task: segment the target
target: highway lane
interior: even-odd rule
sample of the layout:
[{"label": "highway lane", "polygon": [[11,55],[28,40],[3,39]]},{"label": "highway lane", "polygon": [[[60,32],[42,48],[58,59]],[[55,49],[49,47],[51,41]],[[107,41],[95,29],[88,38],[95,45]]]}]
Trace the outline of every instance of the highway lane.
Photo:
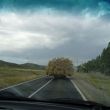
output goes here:
[{"label": "highway lane", "polygon": [[71,82],[70,79],[66,78],[61,78],[63,79],[58,78],[57,79],[53,79],[51,83],[50,83],[35,94],[31,97],[33,98],[40,99],[44,100],[42,99],[46,100],[44,99],[50,99],[63,98],[67,98],[78,99],[83,100],[81,96],[74,86]]},{"label": "highway lane", "polygon": [[[24,83],[19,84],[21,85],[17,85],[4,89],[0,90],[0,93],[8,95],[7,94],[7,91],[9,93],[13,93],[17,95],[18,96],[22,96],[27,97],[42,86],[43,85],[48,82],[48,81],[52,79],[51,77],[44,77],[42,78],[41,78],[34,80]],[[12,95],[14,94],[9,94]]]},{"label": "highway lane", "polygon": [[21,84],[17,86],[12,87],[4,90],[0,91],[0,94],[2,91],[3,95],[6,91],[9,91],[19,95],[24,96],[30,98],[40,99],[40,100],[60,98],[68,98],[79,99],[83,100],[83,98],[80,94],[78,90],[76,88],[72,83],[69,78],[57,78],[49,77],[46,77],[38,79],[25,83]]}]

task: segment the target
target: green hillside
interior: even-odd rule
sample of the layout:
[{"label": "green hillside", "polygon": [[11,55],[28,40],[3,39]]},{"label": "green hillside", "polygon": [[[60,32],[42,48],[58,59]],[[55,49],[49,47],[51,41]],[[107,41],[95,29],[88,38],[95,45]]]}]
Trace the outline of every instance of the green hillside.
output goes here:
[{"label": "green hillside", "polygon": [[31,63],[27,63],[21,64],[12,63],[0,60],[0,67],[2,67],[6,68],[4,67],[9,68],[7,67],[13,68],[17,68],[30,69],[38,69],[36,70],[41,69],[45,69],[45,66]]}]

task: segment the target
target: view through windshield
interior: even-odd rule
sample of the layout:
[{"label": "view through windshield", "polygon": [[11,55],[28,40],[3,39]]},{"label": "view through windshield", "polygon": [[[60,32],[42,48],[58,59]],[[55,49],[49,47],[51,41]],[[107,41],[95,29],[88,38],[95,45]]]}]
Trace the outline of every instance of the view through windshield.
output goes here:
[{"label": "view through windshield", "polygon": [[110,1],[108,0],[0,0],[0,97],[24,97],[32,99],[41,100],[58,100],[67,101],[71,100],[76,101],[78,100],[83,101],[90,101],[100,103],[105,105],[110,106]]}]

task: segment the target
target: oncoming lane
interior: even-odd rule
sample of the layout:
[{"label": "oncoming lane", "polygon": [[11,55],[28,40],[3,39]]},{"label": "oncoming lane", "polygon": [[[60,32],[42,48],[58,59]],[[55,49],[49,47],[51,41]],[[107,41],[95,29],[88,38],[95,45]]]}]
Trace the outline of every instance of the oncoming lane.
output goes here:
[{"label": "oncoming lane", "polygon": [[18,84],[7,88],[3,89],[0,90],[0,95],[3,95],[1,94],[6,95],[7,95],[8,98],[8,95],[11,96],[15,97],[13,96],[15,95],[16,96],[20,96],[27,97],[42,86],[43,85],[48,82],[48,81],[52,79],[51,77],[46,77],[48,76],[44,77],[34,80],[36,79],[30,81]]}]

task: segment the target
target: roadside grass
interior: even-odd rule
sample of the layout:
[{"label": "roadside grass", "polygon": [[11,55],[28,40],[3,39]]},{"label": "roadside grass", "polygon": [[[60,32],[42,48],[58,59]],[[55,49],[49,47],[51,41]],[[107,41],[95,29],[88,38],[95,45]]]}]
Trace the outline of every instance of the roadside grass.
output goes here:
[{"label": "roadside grass", "polygon": [[45,71],[43,70],[39,70],[25,69],[10,68],[0,68],[0,89],[13,85],[19,83],[30,80],[41,77],[45,75]]},{"label": "roadside grass", "polygon": [[100,73],[74,73],[74,74],[73,76],[76,83],[81,90],[88,100],[95,101],[103,104],[110,105],[110,76],[107,76]]},{"label": "roadside grass", "polygon": [[110,95],[110,76],[107,76],[100,73],[75,73],[74,76],[78,78],[80,78],[86,81],[94,86],[99,89],[103,90],[108,94]]}]

